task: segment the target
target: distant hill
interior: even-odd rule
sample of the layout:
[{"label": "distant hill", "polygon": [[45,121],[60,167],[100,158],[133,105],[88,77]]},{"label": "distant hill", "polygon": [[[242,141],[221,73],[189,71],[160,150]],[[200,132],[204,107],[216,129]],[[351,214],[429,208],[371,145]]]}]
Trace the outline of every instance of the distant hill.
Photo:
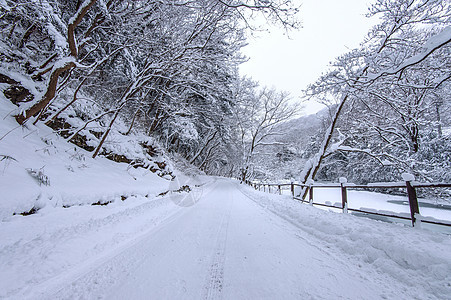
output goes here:
[{"label": "distant hill", "polygon": [[303,168],[305,162],[316,149],[319,140],[321,140],[321,132],[327,124],[327,120],[329,113],[329,109],[325,108],[317,113],[297,118],[286,122],[278,126],[277,131],[281,134],[273,136],[266,141],[269,143],[276,143],[275,146],[266,147],[264,151],[262,150],[256,160],[256,177],[262,180],[278,180],[282,179],[289,180],[293,178],[297,180]]}]

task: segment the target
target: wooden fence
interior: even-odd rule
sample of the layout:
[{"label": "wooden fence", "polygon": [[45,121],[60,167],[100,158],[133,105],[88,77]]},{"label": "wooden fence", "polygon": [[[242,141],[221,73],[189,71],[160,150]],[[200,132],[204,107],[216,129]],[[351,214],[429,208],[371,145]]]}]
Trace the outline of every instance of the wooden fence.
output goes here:
[{"label": "wooden fence", "polygon": [[[300,198],[299,195],[295,195],[295,187],[308,188],[308,202],[311,205],[342,209],[343,213],[351,212],[355,212],[407,220],[411,221],[412,226],[418,225],[420,222],[425,223],[447,226],[451,226],[450,222],[435,220],[427,220],[419,218],[420,214],[416,189],[421,188],[451,188],[451,183],[419,183],[411,181],[407,181],[404,183],[389,184],[385,183],[374,183],[366,185],[356,185],[351,183],[329,184],[300,184],[296,183],[278,184],[261,183],[248,181],[245,181],[246,184],[253,187],[254,189],[271,193],[271,191],[281,194],[283,189],[289,188],[293,199],[299,200],[303,202],[307,202]],[[410,210],[410,217],[402,216],[395,213],[391,214],[379,212],[368,211],[360,209],[350,208],[348,206],[348,200],[347,191],[350,189],[372,189],[405,189],[408,197]],[[322,203],[314,202],[314,190],[318,188],[326,188],[341,189],[341,207]]]}]

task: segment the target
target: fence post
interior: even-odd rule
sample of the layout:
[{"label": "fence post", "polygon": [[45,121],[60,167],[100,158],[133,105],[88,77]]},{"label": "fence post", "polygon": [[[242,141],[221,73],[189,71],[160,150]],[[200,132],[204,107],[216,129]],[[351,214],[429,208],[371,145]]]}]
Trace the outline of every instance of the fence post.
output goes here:
[{"label": "fence post", "polygon": [[278,185],[279,195],[283,194],[282,193],[281,189],[281,185]]},{"label": "fence post", "polygon": [[344,177],[340,177],[339,180],[341,186],[341,190],[342,204],[343,213],[347,213],[348,211],[347,194],[347,192],[345,184],[347,183],[347,179]]},{"label": "fence post", "polygon": [[292,180],[291,185],[291,192],[293,199],[295,197],[294,188],[294,184]]},{"label": "fence post", "polygon": [[268,183],[268,192],[271,193],[271,187]]},{"label": "fence post", "polygon": [[412,226],[415,227],[415,225],[420,225],[420,218],[418,218],[419,212],[419,207],[416,193],[415,188],[411,185],[411,181],[415,180],[414,179],[413,175],[405,173],[402,174],[404,180],[406,181],[406,185],[408,196],[411,215]]},{"label": "fence post", "polygon": [[313,206],[313,187],[314,186],[310,185],[309,190],[309,204]]},{"label": "fence post", "polygon": [[265,184],[263,184],[263,191],[266,192]]}]

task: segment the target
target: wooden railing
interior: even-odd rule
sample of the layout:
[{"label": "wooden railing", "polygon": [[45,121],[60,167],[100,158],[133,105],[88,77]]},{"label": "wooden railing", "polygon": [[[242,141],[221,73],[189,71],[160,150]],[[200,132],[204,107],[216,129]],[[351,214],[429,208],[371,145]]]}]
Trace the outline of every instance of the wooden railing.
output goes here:
[{"label": "wooden railing", "polygon": [[[373,215],[402,219],[411,221],[412,226],[418,225],[420,222],[425,223],[447,226],[451,226],[451,222],[438,220],[428,220],[422,219],[420,214],[416,189],[421,188],[451,188],[451,183],[420,183],[413,181],[407,181],[399,183],[372,183],[365,185],[357,185],[345,182],[334,184],[305,184],[293,183],[276,184],[247,181],[245,181],[246,184],[253,187],[254,189],[270,193],[274,192],[282,194],[282,190],[289,188],[293,199],[309,203],[310,205],[314,205],[339,209],[346,213],[350,211]],[[405,189],[409,201],[410,217],[382,212],[367,211],[365,210],[348,207],[348,197],[347,193],[349,189],[369,189],[373,190],[378,189]],[[332,188],[341,190],[341,205],[340,207],[323,203],[314,202],[314,189],[318,188]],[[308,188],[308,201],[300,198],[300,196],[295,194],[295,187]]]}]

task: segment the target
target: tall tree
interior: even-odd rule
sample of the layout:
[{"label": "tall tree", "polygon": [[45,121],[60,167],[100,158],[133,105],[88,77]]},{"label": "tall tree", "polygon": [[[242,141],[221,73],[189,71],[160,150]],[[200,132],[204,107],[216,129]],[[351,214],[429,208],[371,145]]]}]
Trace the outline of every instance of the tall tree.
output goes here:
[{"label": "tall tree", "polygon": [[[341,116],[349,102],[363,97],[365,92],[379,94],[383,82],[388,83],[384,87],[397,88],[393,85],[401,80],[409,81],[409,71],[415,69],[421,69],[428,73],[425,63],[434,58],[434,54],[448,47],[450,39],[449,17],[450,5],[445,1],[436,1],[378,0],[370,9],[370,15],[380,15],[382,22],[374,27],[360,49],[351,52],[341,57],[335,62],[333,70],[320,78],[317,83],[310,86],[309,91],[310,95],[327,100],[339,98],[337,102],[336,112],[326,133],[319,152],[307,163],[300,179],[304,183],[314,179],[320,168],[322,163],[331,153],[339,148],[340,137],[337,137],[339,143],[334,143],[334,135]],[[435,82],[435,75],[428,78],[432,86],[438,86],[441,82]],[[418,35],[420,28],[428,33]],[[302,193],[304,198],[308,189],[304,189]],[[440,80],[448,80],[447,76]]]}]

